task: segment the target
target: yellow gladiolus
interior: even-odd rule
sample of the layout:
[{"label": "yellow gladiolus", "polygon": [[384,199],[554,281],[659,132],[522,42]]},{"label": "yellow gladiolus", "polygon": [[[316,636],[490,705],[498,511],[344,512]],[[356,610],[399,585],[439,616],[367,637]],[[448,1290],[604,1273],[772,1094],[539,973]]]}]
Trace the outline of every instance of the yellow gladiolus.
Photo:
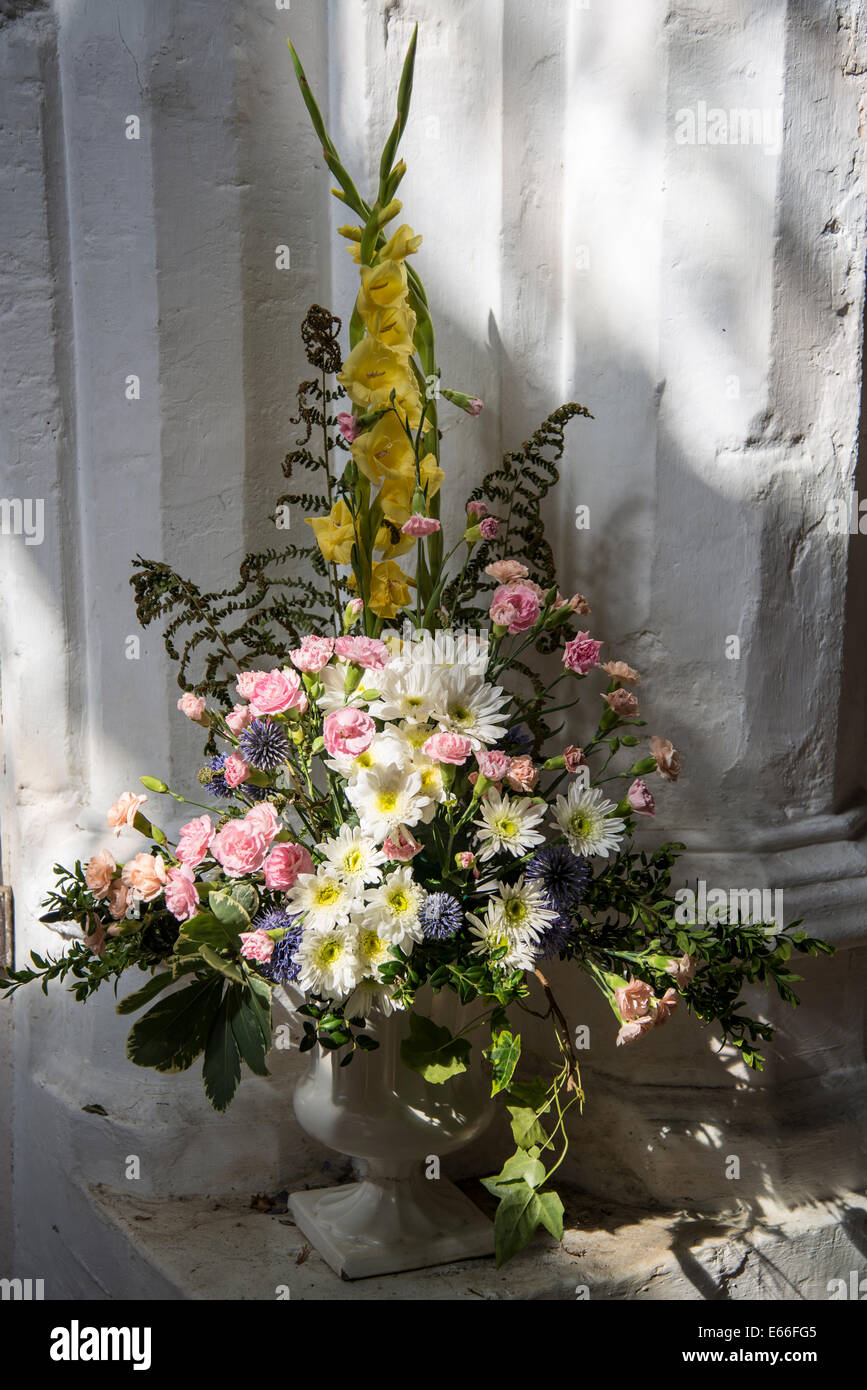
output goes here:
[{"label": "yellow gladiolus", "polygon": [[[377,499],[386,517],[398,525],[402,525],[412,513],[412,500],[416,485],[415,468],[387,477],[380,490]],[[444,478],[444,472],[438,467],[434,454],[428,454],[421,461],[419,470],[422,489],[427,491],[428,498],[434,496],[439,489]]]},{"label": "yellow gladiolus", "polygon": [[378,254],[377,261],[402,261],[407,255],[415,253],[423,240],[421,234],[415,234],[412,228],[406,224],[401,224]]},{"label": "yellow gladiolus", "polygon": [[373,563],[372,569],[370,595],[368,607],[379,617],[390,620],[395,618],[400,610],[410,603],[410,586],[415,582],[391,559]]},{"label": "yellow gladiolus", "polygon": [[413,336],[416,325],[416,314],[410,309],[399,304],[385,308],[376,308],[372,311],[361,310],[361,316],[369,333],[403,358],[410,356],[414,351]]},{"label": "yellow gladiolus", "polygon": [[374,483],[379,483],[385,476],[414,470],[414,457],[412,445],[403,426],[395,412],[389,410],[368,430],[356,438],[351,447],[352,455],[361,471]]},{"label": "yellow gladiolus", "polygon": [[337,379],[354,403],[364,411],[389,409],[391,391],[396,392],[396,404],[409,417],[411,425],[417,425],[420,418],[420,406],[417,386],[404,358],[395,353],[375,338],[367,334],[350,353]]},{"label": "yellow gladiolus", "polygon": [[374,549],[382,554],[384,559],[389,559],[405,553],[411,549],[416,542],[414,537],[403,535],[400,528],[402,524],[388,515],[378,529]]},{"label": "yellow gladiolus", "polygon": [[329,516],[304,519],[313,528],[319,548],[327,561],[342,564],[350,564],[352,546],[355,539],[355,530],[351,513],[344,499],[339,499],[335,504]]},{"label": "yellow gladiolus", "polygon": [[362,290],[359,299],[359,308],[361,312],[379,307],[384,308],[403,303],[407,294],[407,280],[406,269],[403,263],[391,260],[385,260],[375,266],[362,266],[361,271]]}]

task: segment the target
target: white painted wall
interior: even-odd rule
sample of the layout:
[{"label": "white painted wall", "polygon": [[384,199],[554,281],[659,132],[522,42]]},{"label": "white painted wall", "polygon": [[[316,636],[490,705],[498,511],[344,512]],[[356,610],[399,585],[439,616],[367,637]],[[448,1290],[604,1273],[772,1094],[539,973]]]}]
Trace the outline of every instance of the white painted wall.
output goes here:
[{"label": "white painted wall", "polygon": [[[614,1052],[612,1022],[584,984],[560,981],[570,1016],[592,1027],[585,1073],[590,1097],[571,1172],[591,1190],[638,1200],[761,1207],[863,1185],[864,1007],[864,619],[867,539],[830,536],[823,518],[830,499],[850,493],[857,462],[864,296],[864,5],[800,0],[588,0],[294,0],[290,8],[228,0],[58,0],[53,6],[4,5],[0,29],[0,126],[4,267],[0,281],[1,493],[46,499],[44,545],[0,537],[5,782],[2,809],[4,877],[15,885],[20,955],[59,943],[33,920],[52,861],[99,846],[105,806],[144,770],[183,781],[195,767],[196,734],[173,713],[177,694],[156,633],[144,636],[140,661],[124,660],[124,637],[137,631],[126,577],[136,549],[218,584],[269,532],[265,514],[280,484],[294,387],[305,371],[296,329],[314,299],[346,314],[354,291],[352,264],[331,230],[343,221],[292,79],[284,37],[291,35],[328,110],[333,136],[362,185],[372,180],[412,22],[422,25],[412,119],[406,138],[405,215],[426,237],[418,261],[434,308],[445,379],[478,392],[489,406],[477,424],[448,417],[443,450],[453,519],[473,481],[565,398],[588,404],[596,421],[574,425],[562,486],[547,518],[565,587],[590,595],[595,635],[640,668],[649,731],[669,735],[684,753],[685,777],[659,796],[660,831],[686,839],[694,852],[684,872],[721,885],[784,887],[787,910],[841,943],[837,960],[808,966],[804,1009],[780,1015],[780,1043],[761,1082],[745,1080],[684,1017],[643,1046]],[[124,1191],[124,1156],[143,1156],[138,1195],[282,1187],[318,1159],[288,1114],[297,1057],[280,1053],[271,1083],[250,1082],[224,1120],[208,1112],[197,1075],[165,1079],[127,1067],[110,998],[75,1007],[56,992],[15,1002],[15,1118],[16,1274],[53,1278],[54,1296],[110,1294],[110,1261],[82,1186],[95,1181]],[[770,138],[755,144],[681,144],[682,110],[766,112]],[[737,1192],[722,1173],[729,1152],[744,1160]],[[124,376],[141,376],[142,400],[124,401]],[[292,271],[275,270],[274,248],[291,246]],[[577,503],[591,507],[590,532],[572,526]],[[141,140],[124,139],[126,115],[141,115]],[[725,660],[727,635],[741,636],[741,660]],[[109,1121],[81,1113],[91,1100],[106,1106]],[[474,1149],[464,1168],[490,1161]]]}]

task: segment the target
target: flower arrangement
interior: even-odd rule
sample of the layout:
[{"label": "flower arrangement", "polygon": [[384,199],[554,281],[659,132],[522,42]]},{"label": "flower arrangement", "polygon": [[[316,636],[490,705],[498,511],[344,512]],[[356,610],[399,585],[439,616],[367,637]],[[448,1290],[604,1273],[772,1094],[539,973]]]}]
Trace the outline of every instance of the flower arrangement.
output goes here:
[{"label": "flower arrangement", "polygon": [[[302,332],[315,378],[299,389],[300,448],[286,460],[321,476],[325,490],[288,498],[308,512],[312,544],[246,558],[238,587],[208,596],[164,566],[140,560],[134,581],[142,621],[171,616],[165,639],[185,687],[192,658],[207,651],[204,675],[177,701],[181,712],[208,733],[201,783],[212,803],[192,802],[157,778],[143,776],[144,793],[125,792],[107,814],[116,838],[138,831],[148,848],[119,857],[108,847],[58,874],[43,922],[76,922],[83,934],[64,954],[9,973],[5,989],[66,978],[80,1001],[133,968],[151,973],[116,1006],[122,1015],[148,1009],[132,1028],[127,1049],[131,1062],[165,1072],[187,1069],[199,1056],[209,1103],[225,1111],[246,1067],[264,1077],[272,1038],[272,996],[282,985],[302,994],[303,1052],[319,1045],[350,1065],[358,1052],[377,1048],[368,1023],[377,1012],[410,1011],[403,1061],[435,1087],[468,1068],[473,1034],[481,1035],[493,1095],[503,1095],[516,1152],[485,1185],[500,1199],[495,1225],[499,1263],[526,1244],[540,1225],[560,1237],[563,1209],[551,1181],[567,1153],[569,1112],[584,1101],[572,1031],[550,985],[548,962],[559,959],[587,975],[611,1006],[618,1045],[637,1044],[684,1006],[757,1069],[771,1027],[743,1013],[741,988],[759,980],[796,1005],[790,953],[830,950],[790,924],[684,920],[670,886],[679,845],[633,849],[633,835],[656,811],[656,794],[678,780],[681,758],[666,737],[643,738],[635,670],[590,634],[586,597],[561,595],[541,518],[541,504],[557,478],[567,422],[590,413],[574,403],[561,407],[467,499],[463,531],[446,551],[441,520],[440,404],[478,416],[483,404],[475,395],[441,387],[429,304],[414,263],[422,238],[398,219],[404,164],[395,154],[409,114],[416,36],[403,66],[396,121],[384,149],[376,200],[364,201],[339,159],[293,49],[296,73],[339,198],[357,219],[340,229],[358,266],[359,289],[349,325],[349,356],[341,363],[337,319],[316,305]],[[519,1019],[533,990],[541,990],[556,1038],[553,1061],[541,1077],[523,1073]],[[418,991],[426,985],[478,1007],[469,1025],[454,1036],[415,1009]],[[564,743],[551,721],[601,678],[582,746]],[[145,811],[149,792],[195,808],[174,843]],[[294,579],[294,600],[268,570],[301,557],[316,577]],[[195,628],[179,655],[173,643],[184,623]],[[543,679],[536,656],[560,668]]]}]

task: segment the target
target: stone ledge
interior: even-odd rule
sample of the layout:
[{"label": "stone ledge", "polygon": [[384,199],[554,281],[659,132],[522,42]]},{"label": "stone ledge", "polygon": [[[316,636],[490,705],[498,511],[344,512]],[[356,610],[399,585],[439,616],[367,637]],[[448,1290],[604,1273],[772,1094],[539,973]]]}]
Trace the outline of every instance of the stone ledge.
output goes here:
[{"label": "stone ledge", "polygon": [[[723,1220],[604,1204],[574,1191],[566,1192],[566,1230],[562,1247],[544,1234],[501,1271],[489,1260],[470,1260],[411,1273],[346,1282],[336,1277],[296,1228],[279,1197],[268,1212],[251,1206],[251,1199],[238,1196],[156,1199],[95,1188],[88,1193],[100,1223],[111,1228],[112,1243],[126,1246],[126,1259],[113,1262],[112,1299],[274,1300],[281,1285],[294,1300],[572,1300],[582,1295],[596,1301],[643,1300],[828,1300],[828,1280],[864,1274],[867,1245],[867,1195],[846,1194],[794,1210],[775,1222]],[[462,1184],[479,1205],[490,1211],[490,1200],[477,1183]]]}]

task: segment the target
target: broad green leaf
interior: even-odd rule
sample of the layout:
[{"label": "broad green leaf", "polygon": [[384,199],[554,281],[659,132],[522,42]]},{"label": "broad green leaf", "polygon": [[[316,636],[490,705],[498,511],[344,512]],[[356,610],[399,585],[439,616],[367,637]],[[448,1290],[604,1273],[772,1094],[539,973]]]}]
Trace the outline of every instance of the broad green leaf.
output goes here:
[{"label": "broad green leaf", "polygon": [[121,999],[115,1006],[116,1013],[123,1015],[133,1013],[148,1003],[160,993],[169,985],[175,983],[175,978],[171,972],[166,971],[156,974],[138,989]]},{"label": "broad green leaf", "polygon": [[540,1187],[545,1180],[546,1172],[544,1165],[538,1157],[539,1149],[535,1146],[528,1152],[520,1149],[506,1161],[500,1173],[493,1177],[482,1180],[483,1186],[494,1195],[500,1197],[506,1195],[509,1185],[518,1182],[524,1182],[533,1189]]},{"label": "broad green leaf", "polygon": [[250,916],[240,902],[227,893],[219,892],[211,892],[208,896],[208,900],[211,911],[220,923],[231,933],[235,936],[241,932],[249,932],[251,928]]},{"label": "broad green leaf", "polygon": [[204,1049],[223,989],[223,980],[208,979],[199,980],[162,999],[135,1024],[128,1035],[126,1050],[129,1060],[138,1066],[151,1067],[161,1072],[175,1072],[187,1069]]},{"label": "broad green leaf", "polygon": [[551,1191],[537,1194],[539,1221],[555,1239],[562,1242],[563,1230],[563,1219],[564,1211],[563,1204],[556,1192]]},{"label": "broad green leaf", "polygon": [[465,1038],[453,1038],[448,1029],[436,1025],[432,1020],[414,1013],[409,1013],[410,1037],[401,1043],[401,1058],[405,1065],[419,1073],[430,1083],[441,1084],[453,1076],[466,1070],[471,1048],[469,1041]]},{"label": "broad green leaf", "polygon": [[259,902],[259,897],[254,885],[238,883],[233,885],[229,891],[231,898],[240,903],[248,915],[252,919],[258,908]]},{"label": "broad green leaf", "polygon": [[231,1025],[231,1000],[235,987],[230,985],[214,1017],[207,1041],[203,1066],[203,1082],[206,1095],[213,1108],[221,1113],[225,1112],[239,1086],[241,1071],[239,1050]]},{"label": "broad green leaf", "polygon": [[511,1116],[511,1125],[513,1137],[516,1144],[521,1149],[528,1150],[537,1145],[542,1145],[546,1143],[548,1137],[538,1120],[536,1110],[530,1107],[510,1106],[506,1106]]},{"label": "broad green leaf", "polygon": [[253,1073],[262,1076],[270,1075],[265,1062],[270,1043],[270,1035],[266,1043],[263,1039],[256,1007],[245,994],[235,1002],[230,1018],[232,1032],[242,1058]]},{"label": "broad green leaf", "polygon": [[558,1239],[562,1239],[562,1204],[556,1193],[538,1193],[526,1183],[517,1183],[505,1189],[495,1217],[495,1255],[497,1268],[505,1263],[529,1243],[540,1224]]},{"label": "broad green leaf", "polygon": [[201,957],[213,969],[224,976],[239,984],[243,984],[245,978],[238,967],[227,961],[214,949],[206,943],[202,943],[200,950]]},{"label": "broad green leaf", "polygon": [[548,1088],[539,1076],[529,1081],[513,1081],[508,1088],[510,1096],[514,1097],[522,1106],[533,1108],[538,1113],[542,1113],[550,1108],[551,1101],[548,1095]]},{"label": "broad green leaf", "polygon": [[507,1029],[503,1029],[494,1035],[491,1046],[483,1053],[491,1064],[493,1074],[491,1096],[508,1089],[521,1053],[521,1034],[514,1035]]},{"label": "broad green leaf", "polygon": [[268,984],[262,977],[251,972],[247,974],[248,1001],[253,1009],[262,1038],[266,1054],[270,1050],[272,1043],[272,997],[271,990]]}]

